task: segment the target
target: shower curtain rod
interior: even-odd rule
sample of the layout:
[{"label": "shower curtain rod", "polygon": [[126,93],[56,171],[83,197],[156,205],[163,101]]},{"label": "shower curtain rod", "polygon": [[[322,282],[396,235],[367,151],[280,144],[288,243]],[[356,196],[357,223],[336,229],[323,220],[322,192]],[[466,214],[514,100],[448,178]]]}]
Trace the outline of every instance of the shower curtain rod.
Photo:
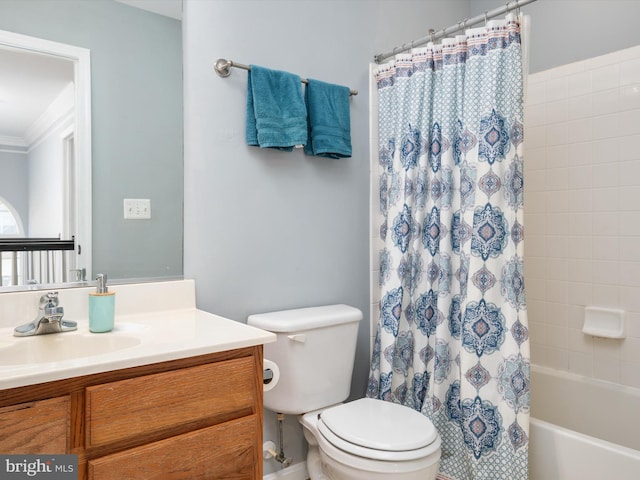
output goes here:
[{"label": "shower curtain rod", "polygon": [[380,54],[374,56],[374,61],[379,64],[384,60],[397,54],[428,43],[447,36],[459,30],[463,31],[468,27],[489,19],[494,18],[521,7],[537,1],[538,0],[515,0],[495,9],[491,10],[470,19],[466,19],[456,24],[438,31],[431,29],[429,31],[429,35],[420,39],[412,41],[399,47],[395,47],[392,51]]},{"label": "shower curtain rod", "polygon": [[[220,58],[215,62],[214,68],[217,74],[221,77],[226,77],[230,75],[230,67],[238,68],[249,71],[251,70],[251,66]],[[358,94],[358,90],[350,90],[350,95],[353,96]],[[305,78],[301,78],[301,82],[308,85],[308,80]]]}]

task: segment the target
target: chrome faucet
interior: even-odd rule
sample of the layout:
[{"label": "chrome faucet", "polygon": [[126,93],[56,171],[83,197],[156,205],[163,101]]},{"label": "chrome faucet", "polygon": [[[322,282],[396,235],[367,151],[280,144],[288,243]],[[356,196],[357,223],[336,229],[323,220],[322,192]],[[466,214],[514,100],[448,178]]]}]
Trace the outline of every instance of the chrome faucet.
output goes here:
[{"label": "chrome faucet", "polygon": [[26,324],[19,326],[14,329],[14,336],[20,337],[72,331],[77,329],[77,322],[73,321],[63,320],[64,311],[63,307],[59,306],[58,292],[49,292],[41,297],[39,303],[39,309],[35,320]]}]

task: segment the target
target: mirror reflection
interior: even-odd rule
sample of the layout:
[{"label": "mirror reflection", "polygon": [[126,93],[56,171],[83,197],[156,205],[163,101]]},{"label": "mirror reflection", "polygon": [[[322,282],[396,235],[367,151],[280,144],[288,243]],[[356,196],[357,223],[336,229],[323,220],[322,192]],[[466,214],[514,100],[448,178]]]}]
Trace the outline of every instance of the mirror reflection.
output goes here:
[{"label": "mirror reflection", "polygon": [[[90,54],[90,74],[84,90],[78,92],[79,78],[74,83],[76,101],[85,101],[85,107],[76,104],[76,129],[73,140],[78,171],[74,172],[80,190],[70,191],[68,202],[76,205],[75,221],[81,228],[72,236],[81,247],[81,254],[75,249],[75,265],[66,264],[67,282],[75,279],[75,269],[85,267],[89,282],[99,273],[106,273],[113,282],[177,278],[182,277],[183,141],[182,25],[181,21],[110,0],[86,2],[63,0],[52,2],[25,2],[21,0],[3,0],[0,4],[0,31],[81,49]],[[124,219],[124,199],[147,199],[150,203],[151,219]],[[21,213],[24,235],[66,238],[64,226],[38,233],[29,232],[31,213],[26,220]],[[78,115],[88,114],[86,123],[78,121]],[[85,194],[85,200],[72,197]],[[26,50],[43,51],[35,46]]]},{"label": "mirror reflection", "polygon": [[[90,266],[87,251],[82,257],[82,245],[90,239],[80,224],[90,225],[90,216],[79,222],[77,201],[90,202],[89,197],[81,192],[79,172],[85,171],[91,160],[88,147],[80,155],[76,146],[88,145],[88,117],[78,113],[78,108],[86,109],[82,99],[77,99],[79,93],[88,86],[78,84],[88,77],[88,52],[69,46],[0,31],[0,159],[0,272],[1,286],[29,285],[59,283],[87,278],[84,273]],[[82,70],[86,70],[83,80]]]}]

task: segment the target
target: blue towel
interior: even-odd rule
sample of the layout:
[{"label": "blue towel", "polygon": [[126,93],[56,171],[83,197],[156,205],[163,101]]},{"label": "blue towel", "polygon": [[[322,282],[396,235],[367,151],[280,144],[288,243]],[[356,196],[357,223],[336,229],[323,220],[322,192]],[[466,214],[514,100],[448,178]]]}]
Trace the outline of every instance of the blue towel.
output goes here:
[{"label": "blue towel", "polygon": [[308,112],[308,137],[305,149],[305,154],[334,158],[340,158],[351,157],[352,153],[350,126],[350,88],[309,79],[305,92],[305,100]]},{"label": "blue towel", "polygon": [[248,83],[246,117],[246,139],[248,145],[275,148],[287,151],[291,151],[294,146],[305,146],[307,139],[307,129],[306,122],[307,112],[302,93],[301,80],[299,76],[289,73],[251,65],[248,75]]}]

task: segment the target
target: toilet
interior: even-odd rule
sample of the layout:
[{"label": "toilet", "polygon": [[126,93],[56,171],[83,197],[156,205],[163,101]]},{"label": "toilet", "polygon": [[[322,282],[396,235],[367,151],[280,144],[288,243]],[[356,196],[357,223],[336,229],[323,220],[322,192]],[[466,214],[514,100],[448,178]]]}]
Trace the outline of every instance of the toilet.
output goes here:
[{"label": "toilet", "polygon": [[344,403],[349,394],[356,347],[358,327],[363,312],[353,307],[340,304],[249,315],[248,324],[276,334],[277,342],[264,345],[264,361],[278,370],[273,384],[264,389],[264,407],[276,413],[297,415],[303,427],[304,436],[308,443],[307,469],[311,480],[435,480],[440,462],[440,438],[432,422],[419,412],[404,406],[375,399],[364,398]]}]

